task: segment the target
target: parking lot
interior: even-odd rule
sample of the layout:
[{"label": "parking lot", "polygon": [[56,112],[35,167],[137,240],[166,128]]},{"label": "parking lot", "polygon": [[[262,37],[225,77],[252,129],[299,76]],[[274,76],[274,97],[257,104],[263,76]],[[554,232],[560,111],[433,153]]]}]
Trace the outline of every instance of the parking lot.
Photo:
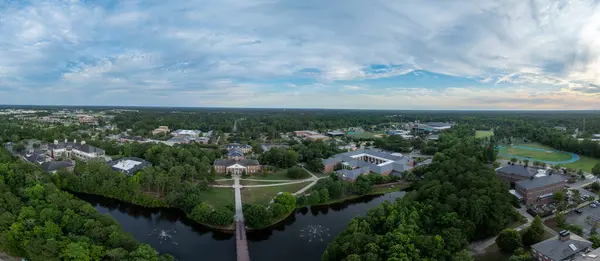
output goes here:
[{"label": "parking lot", "polygon": [[600,207],[594,207],[587,206],[580,209],[582,213],[578,214],[574,211],[569,212],[566,216],[566,223],[571,224],[577,225],[582,227],[585,235],[588,236],[593,226],[588,221],[588,217],[595,218],[600,220]]}]

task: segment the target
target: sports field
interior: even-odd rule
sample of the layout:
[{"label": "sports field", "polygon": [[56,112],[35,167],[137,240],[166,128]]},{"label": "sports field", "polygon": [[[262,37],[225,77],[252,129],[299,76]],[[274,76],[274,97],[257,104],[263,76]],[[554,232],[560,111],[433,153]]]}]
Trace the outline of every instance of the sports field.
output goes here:
[{"label": "sports field", "polygon": [[351,137],[362,139],[370,139],[375,138],[378,136],[385,134],[385,132],[384,131],[380,131],[372,132],[366,131],[364,132],[363,132],[355,134],[349,134],[350,138]]},{"label": "sports field", "polygon": [[478,138],[485,138],[489,137],[494,136],[494,134],[493,130],[487,130],[489,131],[483,130],[477,130],[475,134],[475,137]]},{"label": "sports field", "polygon": [[551,164],[572,164],[579,160],[579,156],[572,153],[555,150],[551,148],[538,144],[521,144],[523,145],[505,146],[499,146],[499,156],[509,159],[513,157],[523,160],[526,159],[532,161],[538,161]]},{"label": "sports field", "polygon": [[[507,147],[500,146],[498,157],[509,160],[508,159],[512,158],[511,154],[520,159],[528,159],[531,161],[543,161],[550,164],[558,164],[564,167],[570,168],[578,170],[580,169],[586,172],[590,173],[595,164],[600,163],[600,159],[583,156],[580,156],[566,152],[556,150],[548,146],[537,143],[525,143],[514,146],[505,146]],[[523,149],[522,147],[525,147],[529,149]]]},{"label": "sports field", "polygon": [[569,168],[576,169],[580,169],[586,172],[591,173],[593,167],[598,163],[600,163],[600,159],[583,156],[582,157],[581,155],[579,160],[575,162],[562,165],[563,166]]}]

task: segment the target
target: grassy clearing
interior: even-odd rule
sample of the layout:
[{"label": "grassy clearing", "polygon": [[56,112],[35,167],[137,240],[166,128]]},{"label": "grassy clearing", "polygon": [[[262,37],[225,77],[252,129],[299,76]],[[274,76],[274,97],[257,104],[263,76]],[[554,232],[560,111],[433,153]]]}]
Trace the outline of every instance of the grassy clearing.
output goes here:
[{"label": "grassy clearing", "polygon": [[482,130],[477,130],[475,134],[475,137],[478,138],[485,138],[489,137],[494,136],[494,134],[493,130],[484,131]]},{"label": "grassy clearing", "polygon": [[309,182],[304,182],[295,184],[276,186],[265,187],[249,188],[242,188],[241,195],[242,193],[242,199],[244,203],[249,204],[257,203],[260,204],[268,204],[275,195],[280,192],[287,192],[294,193],[299,190],[311,183],[311,181],[307,181]]},{"label": "grassy clearing", "polygon": [[261,185],[274,184],[278,184],[287,182],[288,181],[284,181],[278,182],[280,181],[274,182],[263,181],[251,180],[247,180],[241,179],[240,182],[241,185]]},{"label": "grassy clearing", "polygon": [[593,167],[598,163],[600,163],[600,159],[583,156],[582,157],[581,155],[579,160],[575,162],[563,165],[565,167],[567,167],[575,169],[580,169],[586,172],[590,173]]},{"label": "grassy clearing", "polygon": [[214,207],[219,207],[223,206],[223,207],[234,203],[234,189],[230,188],[211,188],[210,190],[202,192],[201,195],[204,202]]},{"label": "grassy clearing", "polygon": [[512,147],[502,147],[499,151],[499,153],[531,158],[531,160],[557,161],[563,161],[571,159],[571,155],[565,152],[553,151],[550,150],[546,151],[541,151],[529,150],[520,148]]},{"label": "grassy clearing", "polygon": [[[293,180],[293,178],[288,177],[286,173],[287,173],[287,170],[283,169],[277,171],[273,173],[269,173],[266,175],[260,174],[262,173],[253,174],[248,177],[250,179],[270,180]],[[308,176],[304,177],[298,179],[304,179],[310,177]]]}]

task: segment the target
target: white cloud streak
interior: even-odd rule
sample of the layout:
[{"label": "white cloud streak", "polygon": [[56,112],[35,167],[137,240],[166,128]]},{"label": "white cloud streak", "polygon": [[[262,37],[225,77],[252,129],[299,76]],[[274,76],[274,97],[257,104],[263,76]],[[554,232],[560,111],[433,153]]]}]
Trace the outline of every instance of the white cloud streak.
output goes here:
[{"label": "white cloud streak", "polygon": [[[418,1],[307,0],[303,1],[282,0],[160,1],[156,0],[116,1],[110,6],[102,6],[95,2],[34,0],[26,4],[0,4],[0,90],[19,96],[28,91],[47,91],[49,96],[29,100],[23,98],[23,103],[69,103],[52,96],[51,92],[70,92],[73,98],[84,97],[94,104],[101,104],[135,94],[137,104],[155,102],[159,105],[216,105],[220,101],[249,97],[237,103],[252,106],[273,103],[264,98],[280,99],[289,95],[303,96],[298,107],[322,107],[312,102],[313,88],[297,81],[308,78],[330,87],[314,88],[318,93],[336,89],[336,82],[344,81],[347,101],[367,100],[363,90],[376,88],[368,80],[396,77],[420,70],[476,79],[486,86],[495,84],[510,89],[506,93],[519,89],[522,95],[537,93],[540,87],[559,86],[553,93],[568,93],[570,98],[583,101],[597,97],[598,89],[592,86],[600,84],[600,5],[594,0],[564,1],[439,1],[426,4]],[[494,106],[522,105],[526,100],[516,98],[510,99],[501,95],[484,97],[471,86],[448,86],[450,90],[465,90],[465,98],[448,98],[446,91],[418,89],[422,92],[430,91],[428,101],[453,101],[458,106],[475,96]],[[166,103],[163,97],[185,97],[197,99],[179,98],[180,104]],[[2,95],[0,103],[12,103],[19,99]],[[587,105],[583,102],[579,104],[564,103],[578,108]],[[371,65],[382,65],[387,69],[372,69]],[[323,101],[322,104],[345,104]]]}]

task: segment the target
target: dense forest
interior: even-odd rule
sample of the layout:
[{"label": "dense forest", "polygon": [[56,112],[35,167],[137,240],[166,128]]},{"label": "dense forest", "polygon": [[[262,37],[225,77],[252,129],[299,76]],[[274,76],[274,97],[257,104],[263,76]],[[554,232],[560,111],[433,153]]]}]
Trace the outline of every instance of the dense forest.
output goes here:
[{"label": "dense forest", "polygon": [[207,185],[214,180],[217,175],[211,165],[212,161],[218,156],[219,150],[204,149],[196,144],[171,147],[164,145],[151,145],[133,143],[124,145],[125,155],[144,158],[154,165],[143,169],[130,178],[122,173],[114,170],[102,160],[93,160],[86,162],[77,162],[74,172],[60,171],[53,178],[54,182],[60,187],[67,190],[105,196],[148,207],[174,207],[179,208],[190,214],[197,206],[201,205],[205,210],[207,205],[210,210],[216,212],[210,219],[196,219],[199,215],[191,216],[192,219],[205,224],[220,226],[230,225],[233,221],[233,214],[232,209],[224,207],[213,207],[206,203],[206,198],[212,188]]},{"label": "dense forest", "polygon": [[408,192],[406,196],[391,203],[387,202],[372,210],[366,216],[353,219],[347,229],[330,244],[323,256],[323,260],[449,260],[472,260],[463,250],[469,242],[495,235],[518,217],[512,205],[512,200],[507,185],[498,179],[493,170],[484,165],[481,141],[464,135],[471,131],[458,128],[450,133],[442,134],[440,141],[441,152],[435,156],[434,163],[419,172],[423,179],[414,183],[414,191]]},{"label": "dense forest", "polygon": [[98,213],[90,204],[75,198],[71,195],[58,189],[35,165],[14,161],[6,150],[0,149],[0,217],[0,250],[14,256],[20,256],[32,261],[71,260],[105,260],[158,261],[175,260],[170,256],[160,255],[148,245],[141,245],[134,240],[131,235],[123,232],[120,226],[112,217]]}]

